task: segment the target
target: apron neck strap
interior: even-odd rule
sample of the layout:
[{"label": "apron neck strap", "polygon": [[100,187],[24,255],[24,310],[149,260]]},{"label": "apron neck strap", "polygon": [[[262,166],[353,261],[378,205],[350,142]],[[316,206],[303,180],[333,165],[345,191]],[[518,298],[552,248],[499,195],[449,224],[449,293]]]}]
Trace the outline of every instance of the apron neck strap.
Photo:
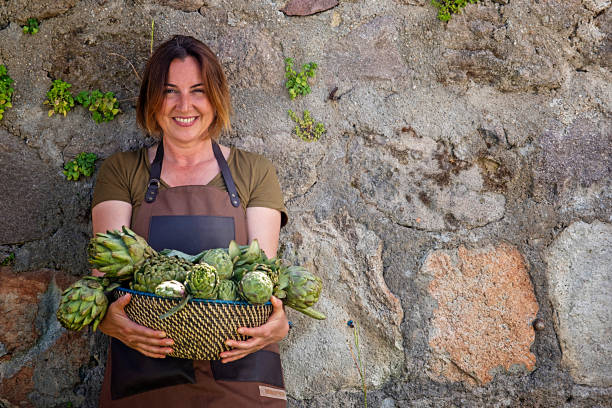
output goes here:
[{"label": "apron neck strap", "polygon": [[[155,157],[151,165],[149,181],[145,195],[145,200],[147,203],[151,203],[155,201],[159,190],[164,152],[163,145],[163,139],[161,139],[157,149]],[[212,141],[212,146],[213,152],[218,164],[229,194],[231,204],[235,207],[240,206],[240,199],[227,162],[224,157],[218,144],[214,141]]]},{"label": "apron neck strap", "polygon": [[224,157],[218,144],[214,141],[212,141],[212,148],[216,159],[221,171],[222,176],[226,185],[232,206],[237,207],[240,205],[240,199],[238,195],[237,190],[235,185],[227,162]]},{"label": "apron neck strap", "polygon": [[145,194],[145,201],[150,204],[156,200],[160,185],[162,164],[164,154],[163,143],[163,139],[161,139],[157,149],[155,157],[151,165],[149,181],[147,186],[147,190]]}]

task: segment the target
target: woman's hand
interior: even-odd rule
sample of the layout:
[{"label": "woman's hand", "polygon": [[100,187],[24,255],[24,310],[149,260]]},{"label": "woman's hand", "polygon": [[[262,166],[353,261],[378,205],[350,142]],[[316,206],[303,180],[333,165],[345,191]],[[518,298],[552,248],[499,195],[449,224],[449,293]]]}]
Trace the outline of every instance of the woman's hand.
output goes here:
[{"label": "woman's hand", "polygon": [[234,349],[221,353],[222,363],[226,363],[237,360],[261,349],[272,343],[276,343],[283,339],[287,334],[289,330],[288,320],[283,307],[282,301],[272,295],[271,300],[273,311],[266,323],[261,326],[253,328],[249,328],[243,327],[238,329],[238,333],[247,336],[251,336],[251,338],[245,341],[237,341],[228,339],[225,344]]},{"label": "woman's hand", "polygon": [[169,339],[163,331],[158,331],[139,325],[128,318],[124,310],[125,306],[131,301],[131,294],[126,294],[109,305],[106,314],[99,327],[102,332],[119,340],[128,346],[138,351],[146,356],[154,358],[165,358],[167,354],[173,352],[169,346],[173,345],[173,341]]}]

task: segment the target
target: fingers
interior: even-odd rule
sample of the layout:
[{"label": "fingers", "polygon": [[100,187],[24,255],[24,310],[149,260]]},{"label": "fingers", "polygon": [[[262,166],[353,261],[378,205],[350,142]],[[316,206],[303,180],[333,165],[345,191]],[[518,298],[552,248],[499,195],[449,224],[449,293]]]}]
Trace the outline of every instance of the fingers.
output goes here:
[{"label": "fingers", "polygon": [[132,347],[139,351],[143,354],[155,358],[164,358],[167,354],[172,353],[172,349],[168,347],[156,347],[144,344],[138,347]]},{"label": "fingers", "polygon": [[122,311],[124,309],[126,305],[130,302],[131,298],[131,294],[127,294],[123,296],[122,296],[112,303],[111,306],[115,305],[115,308],[119,307]]},{"label": "fingers", "polygon": [[274,296],[271,296],[270,301],[272,303],[273,309],[273,313],[278,312],[279,310],[283,312],[284,313],[283,305],[282,301],[278,298]]},{"label": "fingers", "polygon": [[224,364],[234,361],[238,360],[251,353],[245,352],[241,352],[233,355],[227,356],[223,356],[225,357],[221,359],[221,362]]},{"label": "fingers", "polygon": [[155,330],[138,324],[129,319],[124,310],[125,305],[129,303],[132,296],[128,294],[121,297],[111,304],[104,319],[99,326],[102,332],[119,340],[128,346],[136,350],[149,357],[156,358],[163,358],[173,351],[171,347],[174,343],[172,339],[166,337],[166,332]]},{"label": "fingers", "polygon": [[278,342],[287,335],[289,328],[287,319],[280,299],[273,297],[271,300],[273,307],[273,313],[265,324],[261,326],[253,328],[242,327],[238,329],[238,333],[250,337],[247,341],[239,341],[228,339],[225,344],[233,349],[220,354],[221,362],[225,363],[237,360],[251,353],[255,352],[272,343]]},{"label": "fingers", "polygon": [[129,334],[137,337],[144,338],[148,339],[152,344],[161,344],[160,341],[167,340],[167,336],[165,332],[152,329],[138,324],[128,319],[129,323]]}]

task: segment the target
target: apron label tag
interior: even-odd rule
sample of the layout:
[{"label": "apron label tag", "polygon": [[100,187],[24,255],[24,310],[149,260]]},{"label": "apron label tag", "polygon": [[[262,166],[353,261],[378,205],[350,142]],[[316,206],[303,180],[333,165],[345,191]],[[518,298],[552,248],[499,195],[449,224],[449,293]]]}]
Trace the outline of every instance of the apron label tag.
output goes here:
[{"label": "apron label tag", "polygon": [[260,396],[278,399],[287,400],[286,394],[285,390],[259,385]]}]

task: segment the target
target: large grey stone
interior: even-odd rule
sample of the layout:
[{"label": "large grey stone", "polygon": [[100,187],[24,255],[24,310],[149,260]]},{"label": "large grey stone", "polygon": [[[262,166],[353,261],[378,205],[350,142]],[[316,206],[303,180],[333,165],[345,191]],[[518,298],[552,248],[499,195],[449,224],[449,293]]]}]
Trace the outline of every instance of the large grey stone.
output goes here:
[{"label": "large grey stone", "polygon": [[0,229],[0,245],[19,243],[40,239],[61,224],[61,220],[56,215],[60,212],[54,202],[55,191],[58,184],[62,182],[60,177],[61,169],[54,169],[47,165],[42,163],[35,150],[29,148],[18,138],[0,128],[0,183],[3,187],[3,196],[0,202],[0,211],[3,215],[2,227]]},{"label": "large grey stone", "polygon": [[[466,82],[470,80],[485,84],[491,84],[502,90],[511,91],[559,88],[564,80],[567,60],[573,57],[575,65],[580,66],[584,63],[579,55],[574,52],[570,41],[575,35],[570,28],[596,14],[582,7],[579,0],[564,1],[556,0],[536,4],[530,1],[522,0],[510,2],[506,5],[489,4],[467,5],[461,15],[455,15],[449,22],[446,33],[440,33],[444,39],[443,61],[438,68],[439,79],[446,83]],[[588,38],[576,38],[575,43],[584,44],[584,48],[598,45],[602,40],[595,34],[584,35]],[[537,25],[538,35],[534,29]]]},{"label": "large grey stone", "polygon": [[375,18],[351,30],[349,34],[336,43],[331,44],[325,55],[328,62],[328,67],[335,78],[340,79],[347,76],[353,80],[386,80],[401,79],[408,71],[400,52],[398,44],[399,36],[394,18],[389,16]]},{"label": "large grey stone", "polygon": [[563,355],[562,362],[577,383],[589,385],[608,387],[612,386],[612,296],[612,224],[596,221],[590,224],[578,222],[572,224],[561,233],[550,246],[546,254],[548,282],[551,300],[555,311],[555,324]]},{"label": "large grey stone", "polygon": [[285,240],[283,255],[292,262],[302,264],[321,277],[324,283],[323,292],[315,308],[328,315],[325,321],[315,321],[289,309],[289,316],[296,324],[287,343],[281,344],[286,385],[290,395],[297,399],[311,398],[318,394],[342,388],[360,386],[360,378],[351,355],[351,348],[356,353],[352,329],[346,325],[348,320],[358,321],[360,329],[359,340],[362,359],[367,372],[366,380],[369,387],[379,387],[401,373],[404,358],[400,328],[403,317],[403,311],[399,300],[388,288],[383,277],[382,250],[383,242],[377,235],[345,214],[338,214],[330,220],[318,222],[311,215],[305,214],[292,222],[291,229],[285,232],[291,240]]},{"label": "large grey stone", "polygon": [[479,167],[455,158],[444,143],[439,143],[427,137],[419,137],[412,131],[389,140],[381,136],[371,135],[366,140],[356,139],[350,146],[348,162],[352,170],[351,185],[360,191],[362,199],[399,224],[425,230],[435,230],[454,229],[463,224],[470,227],[482,226],[500,219],[504,215],[505,197],[497,193],[486,191]]}]

